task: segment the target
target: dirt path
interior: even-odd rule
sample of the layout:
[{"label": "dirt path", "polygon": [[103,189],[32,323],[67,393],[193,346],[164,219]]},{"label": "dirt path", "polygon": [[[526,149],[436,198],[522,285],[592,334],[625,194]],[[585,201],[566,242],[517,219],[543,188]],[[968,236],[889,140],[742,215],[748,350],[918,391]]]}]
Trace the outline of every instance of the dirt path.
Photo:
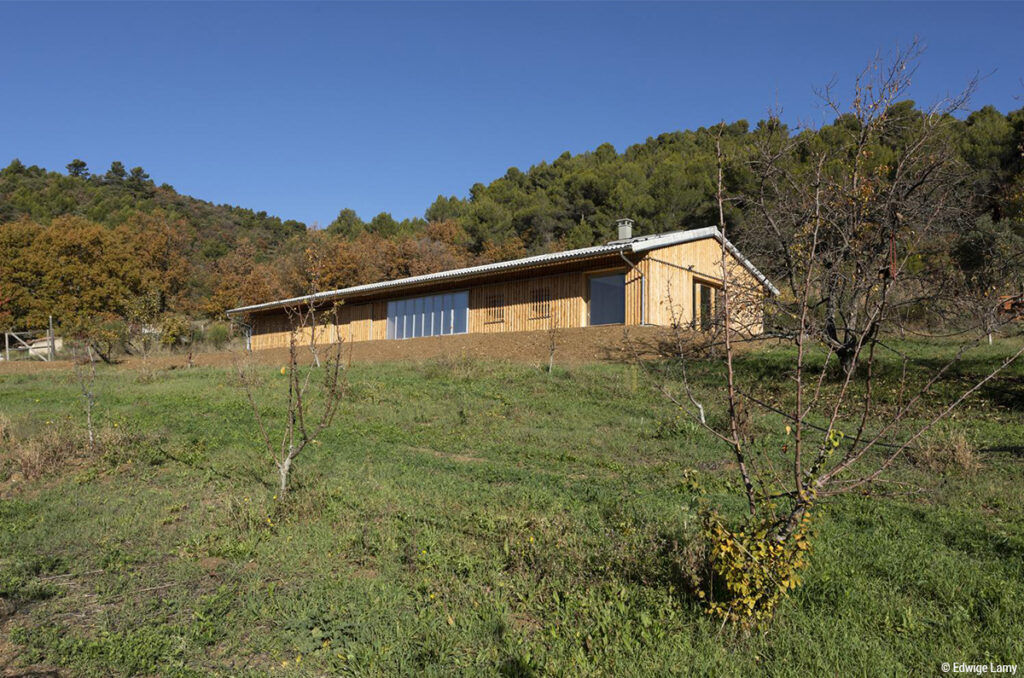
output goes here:
[{"label": "dirt path", "polygon": [[[344,358],[355,363],[395,362],[469,358],[546,365],[549,359],[551,336],[548,331],[472,334],[401,340],[384,340],[353,343],[343,347]],[[554,362],[558,365],[604,362],[626,362],[633,358],[634,350],[643,357],[650,358],[668,354],[675,343],[671,332],[664,327],[628,327],[628,343],[623,326],[560,329],[556,332]],[[129,369],[174,369],[186,367],[187,357],[181,353],[162,353],[150,357],[147,361],[134,357],[125,358],[118,363],[119,367]],[[0,375],[70,368],[71,362],[58,360],[50,362],[36,361],[0,362]],[[240,354],[238,350],[194,354],[192,362],[197,366],[225,367],[232,364]],[[284,364],[287,360],[287,348],[258,351],[254,354],[264,364]]]}]

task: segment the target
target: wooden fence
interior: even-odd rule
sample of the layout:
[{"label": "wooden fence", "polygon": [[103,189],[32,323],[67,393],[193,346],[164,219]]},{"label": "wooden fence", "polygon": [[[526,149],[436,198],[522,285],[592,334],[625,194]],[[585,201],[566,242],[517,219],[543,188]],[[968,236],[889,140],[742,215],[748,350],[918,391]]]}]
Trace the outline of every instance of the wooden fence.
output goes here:
[{"label": "wooden fence", "polygon": [[53,330],[53,323],[51,317],[49,326],[46,330],[26,331],[16,332],[12,330],[4,331],[4,347],[3,360],[8,361],[12,360],[12,350],[16,358],[19,352],[25,352],[30,359],[39,359],[45,361],[54,360],[58,343]]}]

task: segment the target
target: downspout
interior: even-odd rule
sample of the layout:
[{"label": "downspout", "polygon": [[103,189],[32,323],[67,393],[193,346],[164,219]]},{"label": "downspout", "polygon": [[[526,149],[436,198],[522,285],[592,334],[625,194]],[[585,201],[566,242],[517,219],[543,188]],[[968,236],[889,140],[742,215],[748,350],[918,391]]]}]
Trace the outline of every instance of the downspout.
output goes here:
[{"label": "downspout", "polygon": [[640,315],[641,325],[646,325],[646,289],[645,276],[638,266],[636,265],[627,258],[622,250],[619,250],[620,257],[634,270],[640,275],[641,285]]},{"label": "downspout", "polygon": [[252,326],[231,316],[228,316],[229,322],[237,325],[241,327],[245,336],[246,342],[246,350],[250,352],[252,351],[251,341],[252,337]]}]

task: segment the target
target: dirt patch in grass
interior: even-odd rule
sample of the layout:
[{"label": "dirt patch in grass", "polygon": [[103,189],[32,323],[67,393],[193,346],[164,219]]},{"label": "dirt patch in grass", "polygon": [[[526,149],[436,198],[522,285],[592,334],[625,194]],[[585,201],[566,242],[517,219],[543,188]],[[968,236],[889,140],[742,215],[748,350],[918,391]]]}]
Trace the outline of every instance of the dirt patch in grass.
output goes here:
[{"label": "dirt patch in grass", "polygon": [[427,448],[414,448],[416,451],[430,454],[436,458],[465,463],[474,463],[485,462],[484,458],[470,454],[450,453],[438,450]]},{"label": "dirt patch in grass", "polygon": [[[532,331],[431,337],[403,340],[383,340],[352,343],[343,347],[344,360],[354,363],[409,362],[436,360],[504,360],[546,367],[549,361],[550,337],[548,331]],[[644,358],[654,358],[670,354],[675,341],[671,331],[660,327],[636,327],[609,326],[559,329],[556,334],[555,367],[598,362],[624,363],[633,359],[635,352]],[[145,363],[139,358],[127,357],[116,364],[119,368],[145,371],[187,369],[187,357],[183,354],[163,354],[149,357]],[[34,361],[0,362],[0,374],[17,374],[59,369],[71,369],[70,361]],[[240,352],[224,351],[193,355],[193,364],[198,367],[230,367],[240,356]],[[274,365],[287,363],[288,349],[281,348],[258,351],[253,353],[261,363]],[[746,350],[764,341],[756,340],[739,344],[739,350]]]},{"label": "dirt patch in grass", "polygon": [[467,463],[484,461],[482,458],[470,455],[456,454],[448,454],[438,453],[441,457],[460,462]]},{"label": "dirt patch in grass", "polygon": [[199,565],[207,574],[212,576],[217,574],[220,569],[228,562],[225,559],[217,557],[208,557],[200,558]]},{"label": "dirt patch in grass", "polygon": [[359,579],[370,580],[377,579],[380,575],[379,571],[373,568],[367,567],[362,567],[352,570],[349,574],[354,579]]}]

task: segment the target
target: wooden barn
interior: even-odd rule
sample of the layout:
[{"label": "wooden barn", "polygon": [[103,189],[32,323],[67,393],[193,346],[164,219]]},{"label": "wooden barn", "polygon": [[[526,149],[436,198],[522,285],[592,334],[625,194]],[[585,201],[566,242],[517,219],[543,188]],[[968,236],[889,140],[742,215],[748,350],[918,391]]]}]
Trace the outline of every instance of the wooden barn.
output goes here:
[{"label": "wooden barn", "polygon": [[355,342],[453,334],[526,331],[613,324],[672,326],[712,329],[719,318],[723,280],[722,244],[727,252],[727,268],[734,329],[756,336],[762,331],[763,303],[766,294],[778,294],[770,282],[713,227],[632,238],[632,221],[619,220],[619,239],[604,245],[364,285],[232,309],[227,314],[246,326],[252,350],[287,346],[292,323],[290,311],[311,304],[326,309],[337,304],[334,318],[327,328],[328,339]]}]

